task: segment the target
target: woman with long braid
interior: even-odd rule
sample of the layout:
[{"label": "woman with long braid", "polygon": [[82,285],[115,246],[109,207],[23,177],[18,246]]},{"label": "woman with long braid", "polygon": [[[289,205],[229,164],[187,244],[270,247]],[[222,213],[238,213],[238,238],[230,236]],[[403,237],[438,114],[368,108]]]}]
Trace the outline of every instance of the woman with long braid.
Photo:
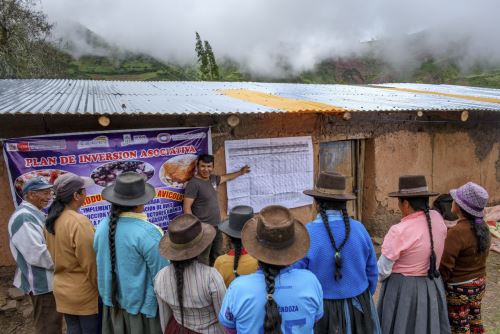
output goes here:
[{"label": "woman with long braid", "polygon": [[218,270],[222,276],[227,288],[233,280],[241,275],[250,274],[256,272],[258,265],[257,260],[250,256],[242,245],[241,238],[241,231],[245,223],[253,217],[254,213],[252,207],[240,205],[231,209],[228,219],[224,220],[218,227],[225,235],[229,237],[232,246],[228,253],[217,258],[214,264],[214,268]]},{"label": "woman with long braid", "polygon": [[398,205],[403,217],[399,223],[392,226],[384,239],[380,257],[378,262],[379,278],[382,283],[382,289],[380,293],[378,307],[382,333],[392,334],[405,333],[411,334],[430,333],[449,333],[450,329],[447,317],[447,311],[444,287],[438,269],[443,252],[447,229],[442,217],[437,211],[429,210],[429,197],[438,194],[429,191],[424,175],[415,176],[400,176],[399,181],[399,190],[388,195],[398,198]]},{"label": "woman with long braid", "polygon": [[163,334],[194,334],[198,333],[213,334],[224,334],[223,329],[218,322],[217,317],[226,289],[222,278],[217,270],[198,261],[198,257],[205,256],[216,234],[215,228],[208,224],[201,223],[199,219],[191,214],[183,214],[173,219],[168,226],[168,232],[161,241],[159,246],[161,254],[173,264],[161,270],[156,276],[154,286],[158,301],[160,312],[160,318]]},{"label": "woman with long braid", "polygon": [[98,298],[96,264],[96,260],[93,247],[94,229],[90,220],[79,211],[86,198],[86,188],[95,185],[90,178],[84,178],[69,173],[59,177],[54,184],[55,198],[49,209],[46,225],[46,239],[47,247],[54,262],[54,275],[53,288],[58,312],[64,314],[68,334],[93,334],[100,331],[98,317]]},{"label": "woman with long braid", "polygon": [[481,303],[486,287],[486,261],[489,254],[490,239],[489,230],[484,221],[484,209],[488,200],[488,193],[484,188],[472,182],[469,182],[459,188],[449,191],[453,199],[452,206],[452,212],[457,215],[459,219],[456,225],[448,230],[444,251],[439,270],[446,285],[446,294],[448,306],[448,314],[452,333],[485,333],[481,318]]},{"label": "woman with long braid", "polygon": [[248,253],[258,260],[260,268],[256,273],[240,276],[231,283],[223,302],[219,315],[219,320],[224,327],[227,333],[252,334],[313,333],[314,325],[323,315],[323,297],[320,283],[311,271],[289,267],[293,263],[305,256],[310,243],[307,232],[302,223],[296,220],[288,209],[281,206],[273,205],[264,208],[252,219],[245,223],[241,234],[243,245]]},{"label": "woman with long braid", "polygon": [[160,323],[157,310],[158,306],[153,288],[153,280],[159,270],[169,263],[159,255],[158,246],[163,233],[161,229],[149,222],[147,216],[144,212],[144,205],[155,197],[155,188],[146,183],[142,175],[134,172],[126,172],[119,176],[114,184],[105,188],[102,193],[103,198],[111,203],[110,216],[102,220],[97,227],[94,240],[94,247],[97,259],[97,268],[99,293],[103,302],[103,334],[161,333]]},{"label": "woman with long braid", "polygon": [[338,173],[322,172],[319,176],[315,189],[303,192],[314,198],[318,214],[316,219],[306,225],[311,241],[311,245],[305,257],[296,263],[293,267],[308,269],[317,276],[323,288],[324,308],[324,317],[316,324],[315,333],[380,333],[380,327],[374,303],[372,297],[377,285],[377,268],[375,251],[368,233],[364,227],[359,221],[349,218],[347,211],[347,201],[357,198],[346,191],[346,178]]}]

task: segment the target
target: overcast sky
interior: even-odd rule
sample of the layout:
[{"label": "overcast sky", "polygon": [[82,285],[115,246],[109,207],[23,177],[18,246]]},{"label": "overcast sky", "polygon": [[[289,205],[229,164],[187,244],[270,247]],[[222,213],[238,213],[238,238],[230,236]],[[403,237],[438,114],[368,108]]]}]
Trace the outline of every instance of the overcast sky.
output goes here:
[{"label": "overcast sky", "polygon": [[131,50],[145,52],[164,60],[183,63],[194,61],[194,35],[196,30],[211,43],[217,57],[228,56],[244,64],[255,73],[268,73],[277,69],[285,61],[296,71],[308,69],[325,57],[343,56],[359,52],[366,43],[361,42],[375,39],[388,41],[384,47],[385,56],[392,63],[405,62],[413,56],[414,51],[398,43],[403,37],[414,32],[429,31],[424,41],[425,48],[438,55],[446,53],[460,45],[463,49],[460,61],[465,67],[477,60],[500,63],[500,30],[498,22],[499,0],[327,0],[114,0],[41,0],[43,10],[48,14],[50,20],[61,26],[64,20],[71,20],[81,23],[110,42]]}]

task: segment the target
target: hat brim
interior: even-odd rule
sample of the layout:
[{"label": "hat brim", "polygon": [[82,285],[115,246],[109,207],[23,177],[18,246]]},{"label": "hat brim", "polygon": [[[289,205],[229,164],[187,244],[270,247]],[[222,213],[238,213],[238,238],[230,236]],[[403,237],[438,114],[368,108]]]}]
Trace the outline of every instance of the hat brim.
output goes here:
[{"label": "hat brim", "polygon": [[304,194],[315,198],[319,198],[328,199],[339,200],[343,201],[354,200],[357,198],[354,194],[347,193],[341,194],[328,194],[319,192],[315,190],[307,190],[303,191]]},{"label": "hat brim", "polygon": [[476,217],[483,218],[484,216],[484,209],[480,211],[475,210],[471,208],[458,198],[457,194],[456,194],[458,189],[450,189],[450,194],[453,199],[461,209],[462,209],[468,213]]},{"label": "hat brim", "polygon": [[396,192],[392,192],[387,195],[390,197],[406,198],[413,197],[430,197],[439,195],[440,194],[436,192],[432,192],[424,191],[425,192],[406,193]]},{"label": "hat brim", "polygon": [[139,197],[133,198],[126,198],[120,197],[114,192],[114,188],[115,184],[113,184],[107,187],[102,191],[102,195],[105,200],[113,204],[125,206],[136,206],[145,204],[152,200],[156,196],[156,192],[154,187],[146,182],[145,193]]},{"label": "hat brim", "polygon": [[45,185],[38,187],[35,189],[28,189],[23,191],[22,193],[23,195],[30,191],[39,191],[47,189],[53,188],[53,185],[52,184],[49,184]]},{"label": "hat brim", "polygon": [[219,231],[220,230],[227,235],[234,238],[241,239],[241,230],[237,230],[232,228],[229,224],[229,218],[226,218],[218,227]]},{"label": "hat brim", "polygon": [[295,233],[294,241],[290,246],[279,249],[274,249],[264,246],[257,238],[257,219],[252,218],[243,226],[241,237],[243,245],[249,254],[258,260],[268,264],[280,266],[287,266],[292,264],[305,257],[310,245],[310,238],[306,228],[300,221],[294,219],[294,225]]},{"label": "hat brim", "polygon": [[169,260],[177,261],[181,261],[191,259],[196,257],[202,253],[213,241],[216,235],[216,231],[214,227],[208,224],[202,223],[202,238],[196,243],[185,249],[180,249],[172,247],[172,243],[169,237],[168,230],[167,232],[160,241],[159,248],[160,254],[164,257]]}]

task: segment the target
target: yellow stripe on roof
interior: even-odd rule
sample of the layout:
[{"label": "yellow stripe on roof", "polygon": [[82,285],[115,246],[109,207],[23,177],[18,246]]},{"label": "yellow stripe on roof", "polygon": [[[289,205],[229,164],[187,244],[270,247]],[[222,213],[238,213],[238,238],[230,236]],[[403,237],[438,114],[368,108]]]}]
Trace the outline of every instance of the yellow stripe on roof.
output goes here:
[{"label": "yellow stripe on roof", "polygon": [[241,100],[257,104],[276,109],[280,109],[289,112],[338,112],[347,111],[347,109],[340,107],[313,101],[302,100],[283,97],[261,92],[245,89],[219,89],[217,91],[225,95]]},{"label": "yellow stripe on roof", "polygon": [[449,97],[475,101],[493,103],[500,103],[500,99],[496,98],[483,97],[477,96],[466,95],[447,93],[438,92],[422,90],[413,89],[407,88],[389,87],[377,86],[377,88],[381,88],[391,90],[407,92],[423,94],[434,95]]}]

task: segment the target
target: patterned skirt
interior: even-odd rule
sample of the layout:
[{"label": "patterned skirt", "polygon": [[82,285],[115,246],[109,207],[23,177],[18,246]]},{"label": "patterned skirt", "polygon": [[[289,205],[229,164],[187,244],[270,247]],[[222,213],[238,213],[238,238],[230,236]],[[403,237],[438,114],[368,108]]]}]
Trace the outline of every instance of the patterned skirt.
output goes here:
[{"label": "patterned skirt", "polygon": [[486,277],[481,277],[470,282],[457,285],[446,285],[446,295],[448,306],[448,314],[452,333],[484,333],[484,329],[481,318],[481,302],[484,295],[486,284]]}]

